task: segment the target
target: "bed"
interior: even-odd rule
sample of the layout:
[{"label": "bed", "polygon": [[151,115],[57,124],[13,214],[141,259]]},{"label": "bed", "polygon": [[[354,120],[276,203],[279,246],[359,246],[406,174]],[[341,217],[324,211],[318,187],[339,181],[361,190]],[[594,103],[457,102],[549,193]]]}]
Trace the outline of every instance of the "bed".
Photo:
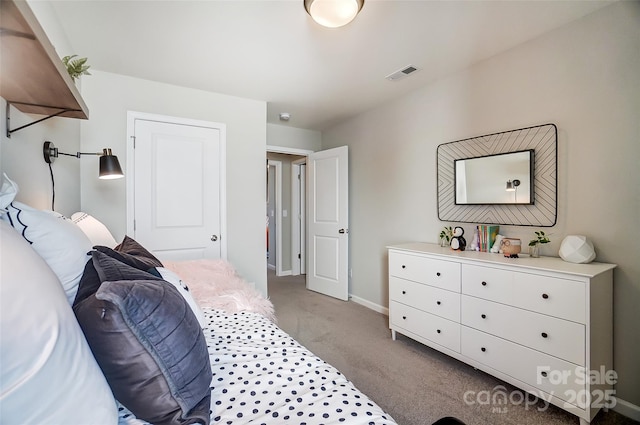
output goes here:
[{"label": "bed", "polygon": [[126,236],[117,244],[104,225],[89,215],[81,212],[70,219],[49,211],[40,211],[13,200],[18,188],[5,176],[0,198],[1,309],[0,416],[4,424],[46,423],[61,424],[249,424],[395,424],[394,420],[335,368],[323,361],[278,327],[272,304],[237,274],[232,265],[223,260],[200,260],[162,263],[136,241]]}]

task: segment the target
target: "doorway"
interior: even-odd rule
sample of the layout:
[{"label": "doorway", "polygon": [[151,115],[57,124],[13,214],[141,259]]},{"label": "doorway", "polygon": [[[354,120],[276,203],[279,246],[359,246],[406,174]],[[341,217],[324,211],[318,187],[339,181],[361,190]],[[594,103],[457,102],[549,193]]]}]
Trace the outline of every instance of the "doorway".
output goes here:
[{"label": "doorway", "polygon": [[[308,289],[343,300],[348,300],[349,272],[348,245],[349,236],[348,219],[348,147],[344,146],[316,152],[292,152],[285,148],[276,148],[267,146],[267,171],[271,160],[275,168],[271,180],[276,182],[276,187],[266,194],[268,200],[275,195],[275,206],[272,214],[268,211],[268,223],[273,222],[274,226],[269,232],[276,232],[275,242],[277,247],[269,246],[269,255],[275,252],[276,276],[291,275],[303,271]],[[284,171],[285,163],[291,164],[291,182],[287,185],[284,181],[284,177],[289,175],[289,171],[274,172],[280,162]],[[291,241],[287,255],[284,244]],[[291,161],[291,155],[302,154],[298,158]],[[298,200],[294,203],[290,203],[293,198]],[[275,239],[269,237],[270,243]],[[295,204],[297,209],[290,207]]]},{"label": "doorway", "polygon": [[266,218],[266,236],[267,266],[277,276],[297,275],[305,274],[305,231],[304,224],[306,220],[304,216],[306,199],[304,193],[305,178],[304,173],[306,157],[298,152],[292,153],[286,153],[267,151]]}]

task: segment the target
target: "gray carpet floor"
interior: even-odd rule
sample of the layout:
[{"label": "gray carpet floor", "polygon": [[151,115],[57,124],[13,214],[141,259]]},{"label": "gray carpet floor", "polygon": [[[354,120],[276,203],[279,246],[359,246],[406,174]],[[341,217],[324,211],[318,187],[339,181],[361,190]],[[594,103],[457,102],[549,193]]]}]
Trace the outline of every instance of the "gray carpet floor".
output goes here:
[{"label": "gray carpet floor", "polygon": [[[579,424],[578,418],[554,406],[545,403],[498,379],[401,335],[393,342],[388,325],[388,317],[351,301],[345,302],[306,290],[304,276],[276,277],[273,271],[268,270],[269,299],[273,302],[280,327],[322,359],[336,367],[362,391],[379,405],[401,425],[426,425],[446,416],[454,416],[469,425],[501,424],[526,425],[552,425]],[[606,412],[601,411],[593,421],[593,425],[623,425],[639,423],[612,411]],[[511,402],[506,405],[485,401],[501,391],[506,391]]]}]

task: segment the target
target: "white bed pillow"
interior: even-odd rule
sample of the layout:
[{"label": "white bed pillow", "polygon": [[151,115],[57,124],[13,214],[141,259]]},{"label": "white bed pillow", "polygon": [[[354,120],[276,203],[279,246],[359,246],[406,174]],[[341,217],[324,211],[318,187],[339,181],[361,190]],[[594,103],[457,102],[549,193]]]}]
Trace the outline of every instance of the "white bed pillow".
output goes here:
[{"label": "white bed pillow", "polygon": [[52,211],[41,211],[15,201],[7,206],[7,212],[1,215],[2,220],[9,222],[31,245],[34,250],[43,258],[59,279],[65,292],[70,305],[73,303],[86,262],[91,258],[86,254],[93,248],[91,242],[79,227],[63,216]]},{"label": "white bed pillow", "polygon": [[71,217],[71,221],[80,227],[80,228],[90,240],[93,246],[99,245],[108,247],[113,249],[119,244],[105,225],[94,217],[84,212],[76,212]]},{"label": "white bed pillow", "polygon": [[195,300],[187,285],[184,282],[177,274],[170,270],[163,267],[156,267],[156,269],[160,274],[163,280],[172,284],[184,298],[196,317],[201,328],[205,328],[206,324],[205,318],[203,312]]},{"label": "white bed pillow", "polygon": [[0,268],[1,272],[0,303],[0,417],[5,425],[36,423],[67,424],[106,424],[115,425],[118,421],[117,407],[110,389],[92,354],[56,276],[43,260],[16,231],[5,222],[0,221]]},{"label": "white bed pillow", "polygon": [[3,179],[2,184],[0,187],[0,210],[4,210],[14,199],[18,192],[18,186],[16,183],[9,179],[6,173],[3,173]]}]

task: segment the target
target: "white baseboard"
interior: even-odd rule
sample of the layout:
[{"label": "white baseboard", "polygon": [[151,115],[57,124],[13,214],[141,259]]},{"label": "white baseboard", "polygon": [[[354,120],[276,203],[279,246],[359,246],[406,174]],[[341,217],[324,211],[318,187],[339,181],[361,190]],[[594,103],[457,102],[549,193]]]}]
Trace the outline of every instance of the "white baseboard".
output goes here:
[{"label": "white baseboard", "polygon": [[377,312],[384,314],[388,316],[389,315],[388,308],[382,306],[371,302],[362,298],[349,294],[349,298],[354,302],[364,306]]},{"label": "white baseboard", "polygon": [[616,405],[612,410],[620,414],[630,418],[636,421],[640,421],[640,406],[635,405],[619,398],[616,398]]},{"label": "white baseboard", "polygon": [[290,276],[292,275],[292,271],[290,270],[284,270],[280,272],[281,273],[277,275],[279,276]]}]

